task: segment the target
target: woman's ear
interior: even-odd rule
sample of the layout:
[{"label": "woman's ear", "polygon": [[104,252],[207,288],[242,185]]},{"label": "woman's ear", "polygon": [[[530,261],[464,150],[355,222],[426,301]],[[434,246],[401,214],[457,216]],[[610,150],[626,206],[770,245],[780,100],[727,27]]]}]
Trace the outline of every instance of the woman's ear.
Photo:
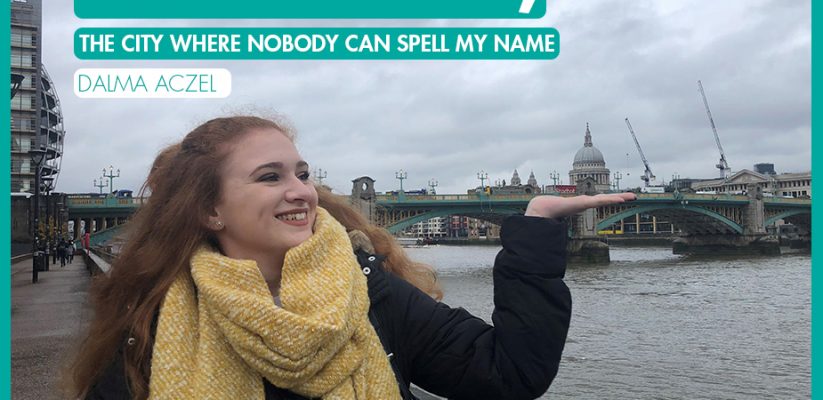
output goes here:
[{"label": "woman's ear", "polygon": [[225,225],[216,209],[212,214],[207,217],[205,223],[206,227],[211,230],[216,232],[222,230],[225,226]]}]

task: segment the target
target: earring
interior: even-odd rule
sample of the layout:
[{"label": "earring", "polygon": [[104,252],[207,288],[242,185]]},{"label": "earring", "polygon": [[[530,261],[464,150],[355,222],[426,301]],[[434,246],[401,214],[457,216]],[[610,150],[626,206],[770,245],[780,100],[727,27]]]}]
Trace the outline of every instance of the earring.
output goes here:
[{"label": "earring", "polygon": [[212,224],[213,229],[218,230],[220,230],[224,228],[224,224],[221,221],[217,220],[219,221],[214,221]]}]

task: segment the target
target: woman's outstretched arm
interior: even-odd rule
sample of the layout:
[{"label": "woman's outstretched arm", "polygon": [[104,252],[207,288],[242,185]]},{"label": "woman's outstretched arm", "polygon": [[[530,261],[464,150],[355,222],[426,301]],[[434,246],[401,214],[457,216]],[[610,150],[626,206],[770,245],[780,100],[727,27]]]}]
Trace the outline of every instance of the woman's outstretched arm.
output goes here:
[{"label": "woman's outstretched arm", "polygon": [[569,325],[571,313],[571,296],[564,282],[567,227],[558,218],[577,213],[585,209],[634,199],[634,194],[564,198],[541,196],[531,200],[525,216],[514,216],[506,219],[501,230],[503,248],[496,258],[493,272],[495,308],[492,315],[493,327],[462,309],[454,309],[409,289],[395,301],[402,302],[399,335],[405,349],[409,349],[408,360],[397,360],[406,367],[412,382],[433,393],[453,399],[534,399],[547,390],[557,372]]}]

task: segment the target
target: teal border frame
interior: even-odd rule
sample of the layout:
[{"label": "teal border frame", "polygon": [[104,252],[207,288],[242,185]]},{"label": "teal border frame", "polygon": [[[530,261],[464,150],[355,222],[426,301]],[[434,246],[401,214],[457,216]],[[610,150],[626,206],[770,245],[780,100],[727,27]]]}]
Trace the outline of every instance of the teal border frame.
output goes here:
[{"label": "teal border frame", "polygon": [[520,13],[519,9],[523,5],[521,0],[452,0],[448,1],[430,0],[396,1],[366,0],[347,1],[333,0],[315,0],[311,2],[305,2],[281,0],[245,0],[242,5],[235,6],[221,0],[178,0],[169,2],[165,0],[74,0],[74,12],[77,17],[83,19],[255,19],[259,18],[274,19],[538,19],[546,16],[548,0],[535,0],[528,13]]},{"label": "teal border frame", "polygon": [[[820,346],[815,344],[815,337],[820,328],[820,321],[823,316],[818,305],[823,301],[823,293],[820,289],[814,290],[823,279],[823,270],[813,270],[816,263],[815,255],[823,251],[823,238],[812,233],[811,284],[811,337],[810,346],[811,396],[813,397],[816,392],[823,397],[823,391],[817,390],[820,386],[815,380],[815,371],[820,362]],[[823,166],[819,157],[815,157],[823,140],[815,139],[814,133],[816,127],[820,126],[823,121],[823,107],[820,102],[815,102],[815,97],[821,93],[821,84],[819,79],[815,79],[815,72],[816,66],[821,64],[820,52],[814,52],[814,43],[821,38],[820,28],[815,29],[815,16],[819,16],[823,7],[814,7],[813,1],[810,1],[812,34],[811,59],[811,80],[812,84],[811,91],[811,117],[812,129],[811,133],[812,163],[812,171],[819,171]],[[812,202],[812,231],[823,222],[823,209],[818,198],[818,202]],[[815,183],[813,181],[811,189],[813,194],[817,192]],[[823,17],[818,17],[819,22]]]},{"label": "teal border frame", "polygon": [[[0,358],[4,361],[0,369],[0,382],[2,382],[2,393],[7,394],[0,397],[11,398],[11,328],[10,324],[11,308],[11,284],[10,271],[0,274],[0,280],[2,287],[6,289],[4,295],[0,297],[0,310],[2,310],[2,330],[0,330]],[[0,140],[0,152],[5,160],[1,162],[3,170],[0,174],[1,186],[7,188],[10,197],[0,196],[0,209],[6,210],[4,218],[0,218],[0,228],[5,238],[0,246],[0,257],[10,260],[11,245],[10,240],[10,219],[11,214],[10,201],[11,186],[10,173],[10,140]],[[11,6],[2,8],[0,20],[5,21],[0,28],[0,37],[7,38],[0,54],[0,59],[5,60],[2,64],[3,71],[0,76],[10,77],[10,22]],[[3,96],[0,106],[0,120],[10,122],[10,98]],[[10,124],[0,124],[5,134],[4,137],[10,138]]]},{"label": "teal border frame", "polygon": [[[811,139],[812,153],[812,172],[823,168],[823,163],[815,156],[823,140],[814,138],[815,127],[823,122],[823,107],[820,102],[815,101],[815,95],[821,93],[821,83],[814,75],[816,65],[820,65],[822,60],[819,52],[814,52],[814,43],[821,38],[820,29],[813,24],[815,19],[820,20],[823,16],[819,16],[823,7],[815,7],[811,1],[812,37],[812,131]],[[11,344],[10,330],[11,298],[10,276],[3,273],[0,277],[3,286],[6,290],[1,301],[3,327],[0,331],[0,350],[3,363],[0,373],[1,393],[7,393],[3,398],[11,398]],[[815,380],[815,371],[819,361],[820,345],[816,346],[814,342],[820,319],[823,315],[815,305],[821,304],[823,293],[820,289],[815,290],[817,284],[823,281],[823,270],[815,271],[812,267],[811,274],[812,291],[811,296],[812,304],[811,311],[812,321],[811,360],[811,391],[812,397],[817,391],[823,397],[823,391],[815,390],[820,386]],[[0,246],[0,256],[10,260],[10,197],[0,196],[0,206],[5,212],[5,218],[0,218],[0,228],[5,239]],[[10,140],[0,140],[0,155],[4,155],[3,170],[0,174],[0,183],[10,191]],[[7,37],[7,44],[2,47],[2,60],[9,60],[10,52],[8,41],[10,34],[10,7],[2,7],[0,17],[4,22],[0,28],[0,37]],[[823,222],[823,208],[819,203],[812,202],[812,222],[813,230]],[[812,235],[812,266],[816,264],[815,254],[823,250],[823,239],[818,235]],[[0,116],[7,122],[10,117],[10,98],[3,97],[0,106]],[[10,63],[2,63],[4,77],[10,75]],[[2,129],[6,134],[7,138],[10,133],[10,125],[2,124]],[[812,193],[816,192],[816,185],[812,183]]]}]

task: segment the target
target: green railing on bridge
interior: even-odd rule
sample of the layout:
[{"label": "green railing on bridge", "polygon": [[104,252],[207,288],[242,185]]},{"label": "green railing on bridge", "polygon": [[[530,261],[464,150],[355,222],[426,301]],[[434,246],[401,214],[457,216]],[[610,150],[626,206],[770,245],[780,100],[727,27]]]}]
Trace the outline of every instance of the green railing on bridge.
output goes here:
[{"label": "green railing on bridge", "polygon": [[[475,214],[501,215],[521,212],[536,194],[520,194],[498,195],[488,193],[459,195],[377,195],[376,204],[385,208],[385,216],[381,221],[390,232],[397,232],[411,225],[431,218],[454,214],[464,215]],[[634,214],[673,210],[686,212],[710,217],[736,233],[740,233],[744,230],[741,224],[722,214],[716,207],[731,207],[735,209],[748,205],[751,199],[746,195],[725,193],[707,194],[672,192],[674,193],[637,193],[637,200],[623,205],[629,208],[612,215],[606,215],[598,224],[598,229],[603,229],[613,223]],[[779,210],[790,208],[768,219],[767,225],[783,217],[810,212],[811,200],[765,196],[763,205],[768,209]]]},{"label": "green railing on bridge", "polygon": [[463,202],[478,201],[501,200],[505,200],[528,201],[536,195],[478,195],[476,194],[472,195],[468,194],[464,195],[459,195],[455,194],[453,195],[377,195],[376,199],[378,203],[387,202],[435,202],[439,203],[450,202]]},{"label": "green railing on bridge", "polygon": [[[398,203],[412,204],[436,202],[446,204],[450,202],[478,202],[482,201],[501,202],[516,202],[527,201],[541,194],[503,194],[499,195],[493,194],[468,194],[464,195],[377,195],[375,200],[379,203],[393,204]],[[726,204],[731,203],[747,203],[749,200],[747,196],[720,193],[716,194],[668,193],[657,194],[649,193],[637,193],[638,201],[671,201],[676,200],[717,202]],[[781,198],[763,198],[768,203],[793,204],[810,204],[810,200]],[[559,193],[550,195],[558,195],[564,197],[572,197],[576,194]]]},{"label": "green railing on bridge", "polygon": [[[425,218],[445,215],[452,211],[460,213],[512,213],[521,212],[532,198],[538,194],[485,194],[406,195],[402,193],[398,195],[376,195],[376,204],[389,209],[410,209],[423,210],[434,207],[435,208],[422,214],[411,215],[404,221],[397,221],[390,224],[402,223],[399,226],[385,226],[392,232]],[[694,206],[738,206],[748,204],[749,196],[722,193],[714,194],[676,193],[637,193],[638,199],[630,204],[638,206],[634,213],[652,211],[661,207],[679,207],[700,214],[709,215],[740,232],[741,227],[714,213],[696,208]],[[97,210],[121,213],[130,209],[135,210],[147,199],[138,197],[117,197],[110,195],[97,196],[91,195],[68,195],[68,209],[82,213],[93,212]],[[763,198],[765,207],[779,210],[788,209],[767,219],[767,225],[783,217],[810,212],[811,199],[799,199],[767,196]],[[618,218],[611,216],[600,221],[598,227]],[[106,232],[98,239],[103,239],[110,234]],[[554,194],[566,197],[574,194]],[[486,209],[486,205],[493,207]]]},{"label": "green railing on bridge", "polygon": [[109,195],[100,197],[85,195],[70,195],[67,196],[67,201],[69,209],[76,208],[138,208],[145,200],[145,198],[139,197],[117,197]]},{"label": "green railing on bridge", "polygon": [[[526,194],[522,195],[512,194],[491,195],[483,194],[447,194],[443,195],[376,195],[377,203],[421,203],[434,202],[438,203],[461,202],[474,202],[487,201],[514,202],[527,201],[538,195],[535,194]],[[86,195],[68,195],[68,207],[73,208],[136,208],[145,202],[146,198],[138,197],[115,197],[110,195],[101,197]],[[656,194],[638,193],[638,200],[645,201],[666,201],[679,200],[716,201],[720,203],[734,202],[743,203],[748,202],[748,197],[744,195],[736,195],[720,193],[716,194],[692,194],[674,193]],[[776,197],[763,197],[765,204],[808,206],[812,203],[810,199],[803,199]],[[573,196],[573,194],[553,194],[566,197]]]}]

